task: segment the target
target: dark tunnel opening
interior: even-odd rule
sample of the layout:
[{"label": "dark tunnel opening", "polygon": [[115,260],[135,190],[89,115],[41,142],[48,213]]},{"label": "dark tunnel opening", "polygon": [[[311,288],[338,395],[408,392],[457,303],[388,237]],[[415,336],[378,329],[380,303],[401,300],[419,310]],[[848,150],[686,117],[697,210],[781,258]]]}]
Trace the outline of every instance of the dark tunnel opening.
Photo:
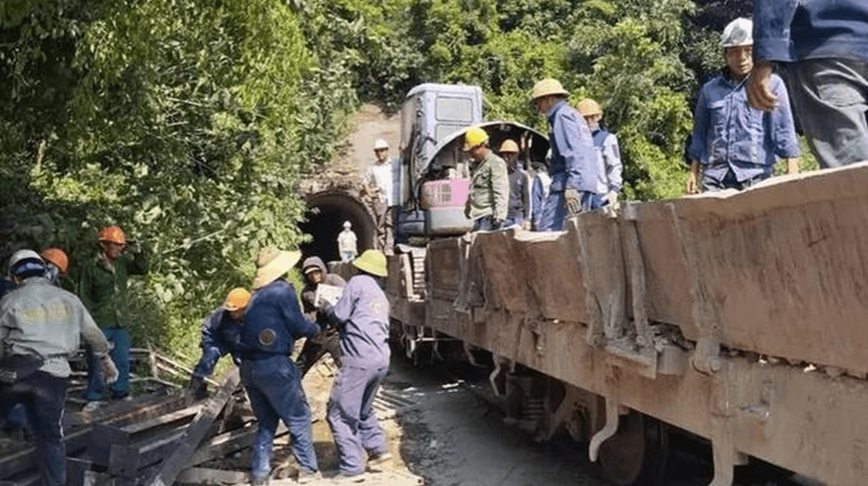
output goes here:
[{"label": "dark tunnel opening", "polygon": [[319,256],[324,262],[339,260],[337,240],[339,234],[343,229],[343,221],[349,221],[352,225],[352,230],[356,233],[359,253],[376,247],[375,242],[377,234],[375,222],[365,206],[359,201],[351,196],[341,193],[330,192],[313,194],[307,198],[309,209],[306,222],[300,224],[299,228],[305,233],[313,237],[312,241],[302,244],[301,249],[305,258],[309,256]]}]

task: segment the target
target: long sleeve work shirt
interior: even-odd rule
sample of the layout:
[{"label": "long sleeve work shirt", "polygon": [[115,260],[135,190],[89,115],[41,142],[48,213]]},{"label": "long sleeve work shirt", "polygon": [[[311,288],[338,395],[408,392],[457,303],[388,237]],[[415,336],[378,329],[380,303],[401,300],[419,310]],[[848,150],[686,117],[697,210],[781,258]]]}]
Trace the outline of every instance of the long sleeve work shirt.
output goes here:
[{"label": "long sleeve work shirt", "polygon": [[597,188],[596,192],[599,194],[606,194],[612,192],[616,193],[620,192],[622,185],[622,165],[620,151],[618,141],[616,136],[610,132],[604,129],[598,129],[592,132],[592,136],[598,157],[598,169]]},{"label": "long sleeve work shirt", "polygon": [[720,75],[707,82],[702,88],[696,110],[692,138],[688,151],[691,158],[703,165],[705,176],[721,182],[729,170],[733,171],[739,182],[772,172],[777,156],[783,158],[797,157],[800,151],[786,87],[780,77],[773,75],[771,80],[772,88],[778,99],[778,107],[769,113],[749,106],[746,95],[745,81],[737,82],[725,75]]},{"label": "long sleeve work shirt", "polygon": [[506,219],[508,211],[508,205],[510,188],[507,168],[504,160],[491,151],[473,170],[470,187],[471,205],[470,219],[475,221],[485,216],[491,216],[496,220],[502,221]]},{"label": "long sleeve work shirt", "polygon": [[233,353],[238,352],[242,359],[263,359],[275,354],[288,356],[292,353],[295,339],[302,337],[313,337],[321,331],[319,326],[306,320],[301,311],[296,293],[290,283],[281,278],[255,291],[248,306],[245,316],[245,324],[241,329],[239,346]]},{"label": "long sleeve work shirt", "polygon": [[91,346],[96,356],[103,356],[108,353],[108,342],[77,296],[53,285],[44,277],[34,277],[26,280],[16,289],[0,300],[0,358],[6,355],[31,355],[45,360],[40,370],[64,379],[71,373],[67,358],[77,351],[82,337]]},{"label": "long sleeve work shirt", "polygon": [[840,58],[868,61],[868,3],[864,0],[818,0],[810,1],[788,0],[756,0],[754,4],[754,37],[753,56],[756,61],[762,60],[787,62],[805,59]]},{"label": "long sleeve work shirt", "polygon": [[583,117],[563,99],[551,108],[547,116],[551,128],[550,141],[552,156],[549,168],[549,173],[552,179],[550,192],[563,192],[568,186],[578,191],[597,192],[598,168],[597,155],[590,131]]},{"label": "long sleeve work shirt", "polygon": [[357,275],[349,280],[338,302],[328,309],[329,316],[337,326],[340,333],[340,342],[343,364],[363,368],[378,368],[389,365],[390,349],[388,345],[389,331],[389,303],[385,294],[375,279],[368,275]]},{"label": "long sleeve work shirt", "polygon": [[128,281],[130,275],[145,275],[148,270],[148,262],[145,251],[135,253],[125,253],[109,265],[103,257],[99,255],[85,262],[83,266],[78,289],[80,298],[91,314],[98,325],[103,328],[129,325],[128,296]]},{"label": "long sleeve work shirt", "polygon": [[229,312],[221,306],[212,312],[203,324],[201,340],[202,356],[194,371],[194,375],[200,377],[206,377],[211,375],[217,363],[222,356],[235,351],[233,358],[237,365],[240,359],[237,354],[240,344],[240,337],[243,321],[237,321],[232,319]]}]

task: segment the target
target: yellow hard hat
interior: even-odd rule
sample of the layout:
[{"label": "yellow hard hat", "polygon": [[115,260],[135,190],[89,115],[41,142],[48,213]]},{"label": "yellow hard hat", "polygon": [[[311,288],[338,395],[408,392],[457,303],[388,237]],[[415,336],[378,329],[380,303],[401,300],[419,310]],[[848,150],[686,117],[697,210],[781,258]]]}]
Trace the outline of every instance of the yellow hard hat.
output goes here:
[{"label": "yellow hard hat", "polygon": [[532,98],[535,99],[545,96],[554,95],[559,95],[568,96],[569,92],[564,89],[562,85],[558,80],[551,78],[546,78],[536,83],[532,91]]},{"label": "yellow hard hat", "polygon": [[361,270],[370,274],[381,277],[386,277],[388,274],[386,256],[379,250],[370,249],[363,252],[361,256],[352,261],[352,265]]},{"label": "yellow hard hat", "polygon": [[488,133],[482,128],[473,126],[467,129],[465,136],[465,143],[463,149],[464,151],[468,151],[483,143],[487,143],[489,139]]},{"label": "yellow hard hat", "polygon": [[224,309],[231,312],[241,309],[246,308],[250,300],[250,293],[246,289],[238,287],[240,288],[235,288],[229,292],[224,301],[223,306]]},{"label": "yellow hard hat", "polygon": [[499,151],[501,153],[519,153],[519,148],[515,141],[510,139],[506,139],[502,144]]},{"label": "yellow hard hat", "polygon": [[602,115],[602,111],[598,103],[594,100],[589,98],[585,98],[578,103],[576,107],[583,117],[595,115]]}]

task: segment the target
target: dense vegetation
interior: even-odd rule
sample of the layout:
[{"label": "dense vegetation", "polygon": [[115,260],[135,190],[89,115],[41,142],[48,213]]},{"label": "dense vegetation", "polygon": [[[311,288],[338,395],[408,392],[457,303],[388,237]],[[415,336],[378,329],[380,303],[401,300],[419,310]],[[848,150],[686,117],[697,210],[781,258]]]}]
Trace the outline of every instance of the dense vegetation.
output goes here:
[{"label": "dense vegetation", "polygon": [[734,12],[750,9],[746,1],[693,2],[686,0],[7,0],[0,4],[0,172],[2,223],[6,254],[16,245],[59,245],[70,250],[75,264],[94,254],[97,228],[116,221],[153,253],[153,273],[136,283],[137,309],[131,323],[138,342],[147,340],[193,359],[199,322],[231,286],[247,284],[252,273],[251,257],[263,244],[296,245],[303,237],[296,228],[306,209],[294,190],[295,180],[328,161],[343,132],[343,120],[362,100],[396,107],[407,89],[420,82],[479,84],[487,95],[487,117],[517,120],[543,128],[545,122],[529,105],[528,91],[540,77],[557,76],[572,92],[572,102],[588,95],[603,103],[606,125],[620,134],[626,161],[627,196],[647,199],[678,196],[683,185],[682,147],[691,123],[690,102],[699,80],[721,64],[715,34]]}]

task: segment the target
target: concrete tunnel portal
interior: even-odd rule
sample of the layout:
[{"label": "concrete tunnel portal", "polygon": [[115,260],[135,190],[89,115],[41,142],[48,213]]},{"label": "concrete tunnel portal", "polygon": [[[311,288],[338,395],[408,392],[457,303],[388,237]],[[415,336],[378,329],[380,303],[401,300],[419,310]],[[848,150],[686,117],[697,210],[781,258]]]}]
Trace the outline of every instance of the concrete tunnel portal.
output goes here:
[{"label": "concrete tunnel portal", "polygon": [[299,225],[300,230],[312,237],[311,241],[299,246],[305,256],[318,256],[326,262],[340,259],[338,251],[337,239],[339,234],[343,229],[343,221],[350,221],[353,230],[357,235],[359,253],[372,248],[376,248],[377,229],[374,217],[369,208],[353,195],[342,191],[327,191],[308,195],[306,199],[309,209],[307,216],[307,220]]}]

